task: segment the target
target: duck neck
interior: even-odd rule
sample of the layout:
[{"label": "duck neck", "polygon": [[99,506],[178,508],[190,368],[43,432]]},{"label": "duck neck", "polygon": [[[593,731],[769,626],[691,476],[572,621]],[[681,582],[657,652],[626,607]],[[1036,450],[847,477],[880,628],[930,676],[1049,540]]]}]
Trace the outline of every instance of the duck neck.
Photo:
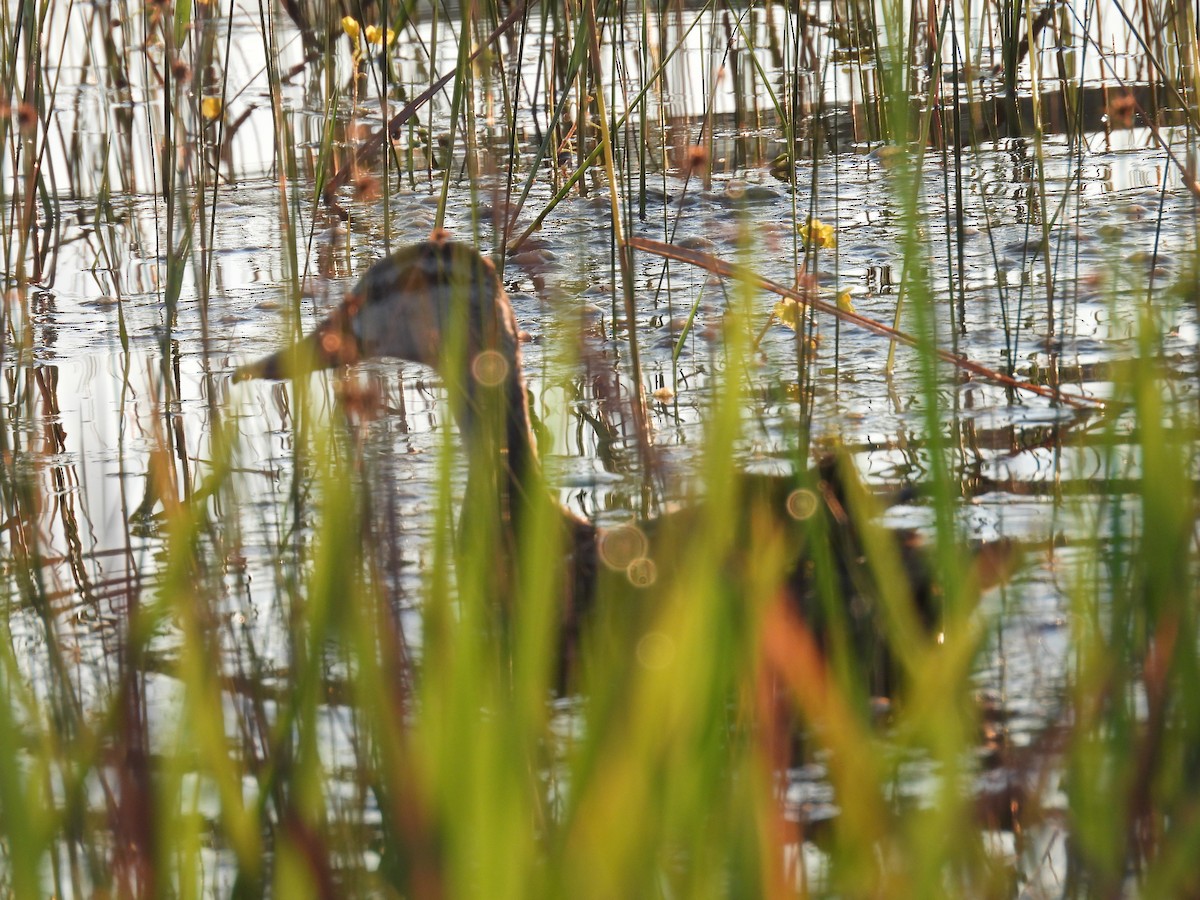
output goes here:
[{"label": "duck neck", "polygon": [[541,480],[541,467],[534,439],[525,386],[517,359],[502,382],[494,386],[485,386],[472,379],[458,410],[458,423],[466,444],[468,459],[468,480],[464,508],[470,510],[493,507],[505,525],[519,525],[522,516],[532,503],[547,496]]}]

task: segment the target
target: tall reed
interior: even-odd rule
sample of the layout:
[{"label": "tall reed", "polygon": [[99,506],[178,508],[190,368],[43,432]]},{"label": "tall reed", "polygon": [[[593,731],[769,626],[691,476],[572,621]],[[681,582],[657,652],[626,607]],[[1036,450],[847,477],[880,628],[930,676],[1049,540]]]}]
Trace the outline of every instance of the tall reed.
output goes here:
[{"label": "tall reed", "polygon": [[[822,11],[556,4],[283,3],[252,8],[157,1],[145,5],[15,4],[0,9],[3,332],[0,342],[0,569],[0,885],[14,895],[787,896],[1195,895],[1197,680],[1196,553],[1195,248],[1134,258],[1110,248],[1102,255],[1109,357],[1071,360],[1080,318],[1088,202],[1081,186],[1093,147],[1136,125],[1181,194],[1194,193],[1196,36],[1191,8],[839,2]],[[656,512],[677,500],[667,432],[695,412],[693,476],[705,501],[684,533],[670,534],[648,591],[616,591],[564,698],[557,632],[564,542],[550,506],[537,506],[512,535],[486,496],[461,507],[461,436],[445,424],[422,444],[408,429],[427,376],[383,366],[328,380],[228,390],[228,334],[253,304],[233,254],[262,253],[280,321],[270,345],[290,340],[423,214],[496,254],[547,251],[539,233],[596,195],[604,204],[607,259],[578,256],[578,269],[611,273],[595,335],[554,295],[544,308],[570,311],[547,328],[534,408],[597,435],[633,511]],[[749,456],[787,467],[806,491],[813,447],[832,451],[856,473],[866,430],[819,414],[856,377],[813,312],[792,309],[785,367],[753,271],[789,258],[800,289],[844,288],[850,257],[813,239],[821,215],[836,221],[843,244],[888,218],[887,261],[896,268],[893,324],[917,338],[877,374],[907,432],[886,453],[921,473],[918,501],[942,608],[932,631],[916,621],[903,560],[886,539],[866,540],[866,565],[879,585],[879,638],[895,649],[902,690],[881,704],[870,664],[856,651],[830,537],[816,518],[800,523],[825,632],[782,602],[793,533],[748,503],[742,471]],[[1023,486],[1068,536],[1028,542],[1029,564],[1064,587],[1070,667],[1038,734],[1017,733],[979,695],[979,680],[1025,602],[1046,584],[1021,580],[980,602],[964,495],[1001,484],[1004,464],[1034,460],[1055,474]],[[54,332],[89,326],[55,304],[73,295],[67,256],[85,261],[110,334],[90,384],[114,384],[112,442],[97,446],[60,383],[78,362],[56,349]],[[1071,415],[1017,393],[954,382],[938,353],[965,345],[974,302],[987,303],[997,338],[986,364],[1021,378],[1111,392],[1102,415]],[[724,241],[741,277],[700,288],[678,262],[655,270],[624,238],[687,234],[692,218]],[[238,241],[236,192],[270,184],[272,234]],[[395,448],[438,450],[425,499],[405,507]],[[89,507],[88,456],[103,456],[116,512]],[[851,490],[843,514],[870,534],[882,511],[873,491]],[[1019,244],[1022,282],[973,285],[982,258],[997,272]],[[876,181],[858,222],[840,191],[866,170]],[[1121,69],[1101,28],[1118,15],[1136,68]],[[1006,422],[986,454],[976,395]],[[756,196],[792,212],[768,230],[749,208]],[[777,444],[760,454],[762,396],[770,397]],[[1031,449],[1017,445],[1028,415],[1053,434]],[[989,160],[1004,153],[1012,182],[988,184]],[[502,271],[521,289],[535,283],[514,257]],[[1051,110],[1065,108],[1065,164]],[[1005,782],[999,800],[978,786],[989,774]],[[1085,61],[1103,54],[1098,85]],[[688,88],[702,103],[678,114]]]}]

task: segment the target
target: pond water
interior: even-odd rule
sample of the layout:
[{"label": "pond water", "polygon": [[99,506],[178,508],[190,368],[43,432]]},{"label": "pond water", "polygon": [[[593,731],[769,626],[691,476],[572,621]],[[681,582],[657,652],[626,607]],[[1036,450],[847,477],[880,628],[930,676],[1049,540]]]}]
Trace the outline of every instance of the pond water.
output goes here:
[{"label": "pond water", "polygon": [[[220,167],[200,219],[185,205],[169,213],[160,165],[163,107],[151,73],[118,90],[98,77],[93,56],[111,33],[100,5],[58,15],[47,40],[64,39],[45,166],[62,174],[39,281],[20,288],[17,239],[6,240],[9,335],[0,390],[12,464],[36,485],[37,503],[5,490],[4,554],[13,601],[30,595],[20,564],[31,559],[49,609],[18,603],[7,615],[16,657],[38,694],[59,683],[52,643],[71,652],[67,675],[84,709],[102,710],[114,679],[121,624],[132,606],[149,602],[167,569],[163,496],[204,497],[218,421],[234,427],[237,508],[214,508],[210,542],[221,634],[234,672],[248,659],[265,683],[288,668],[287,611],[280,603],[287,564],[313,541],[313,507],[294,502],[312,478],[295,467],[296,390],[288,383],[230,384],[234,367],[282,345],[323,317],[368,266],[394,248],[426,237],[437,223],[442,172],[430,166],[437,145],[410,128],[398,143],[412,168],[393,176],[386,205],[371,191],[342,191],[348,221],[320,203],[312,176],[331,110],[342,142],[381,126],[374,67],[355,106],[348,97],[349,45],[339,44],[336,82],[304,59],[304,45],[291,23],[276,17],[266,38],[257,9],[235,7],[231,23],[209,22],[212,36],[230,46],[224,73],[195,73],[181,118],[183,172]],[[643,212],[633,198],[628,231],[744,262],[786,286],[806,266],[830,298],[845,290],[858,313],[891,324],[900,294],[904,209],[894,190],[897,165],[919,165],[939,341],[975,362],[1033,380],[1056,368],[1066,390],[1102,399],[1113,393],[1112,373],[1136,355],[1138,316],[1151,295],[1166,331],[1158,350],[1182,404],[1195,403],[1198,323],[1185,286],[1195,245],[1195,202],[1168,147],[1180,136],[1144,124],[1080,136],[1004,137],[962,149],[907,151],[899,161],[846,128],[787,166],[791,180],[771,175],[782,143],[763,88],[785,81],[776,67],[749,74],[744,40],[735,42],[743,69],[706,95],[725,56],[726,22],[699,10],[664,20],[667,45],[680,47],[671,93],[659,99],[667,125],[651,154]],[[693,484],[715,377],[723,371],[722,339],[730,289],[695,269],[636,254],[637,328],[656,474],[648,491],[630,414],[631,378],[607,191],[598,173],[560,203],[502,273],[521,326],[535,414],[547,427],[549,475],[565,504],[602,525],[663,508]],[[1057,721],[1070,660],[1070,599],[1079,551],[1101,540],[1114,497],[1088,488],[1113,467],[1087,436],[1100,427],[1133,432],[1132,413],[1112,420],[945,372],[942,424],[963,482],[975,487],[957,509],[964,538],[1009,537],[1041,548],[1008,586],[983,599],[992,635],[977,676],[1014,746],[1030,746]],[[747,470],[791,471],[804,427],[816,446],[846,446],[869,484],[882,491],[921,481],[929,469],[922,382],[912,352],[900,347],[890,375],[886,340],[823,320],[812,366],[800,372],[794,332],[768,319],[778,297],[754,297],[759,342],[739,453]],[[382,360],[362,366],[355,380],[377,398],[376,415],[349,418],[390,558],[380,560],[408,636],[419,646],[419,601],[448,421],[437,379],[423,367]],[[470,164],[456,147],[444,225],[456,237],[495,247],[507,135],[488,106],[497,96],[481,78],[475,112],[481,152]],[[437,64],[428,64],[429,23],[400,35],[395,78],[412,96],[455,62],[454,41],[436,42]],[[180,690],[167,671],[180,639],[170,626],[152,644],[147,709],[168,731]],[[821,771],[792,772],[793,814],[815,820],[828,801]],[[713,176],[687,178],[661,154],[711,137]],[[551,200],[564,175],[543,164],[513,231],[519,234]],[[224,126],[240,125],[220,158],[211,153],[214,123],[194,114],[224,79]],[[838,67],[820,96],[844,114],[864,98],[854,69]],[[805,259],[792,224],[813,216],[836,228],[836,243]],[[313,378],[312,415],[342,428],[336,377]],[[515,144],[523,167],[535,159],[548,114],[523,111]],[[353,761],[339,704],[328,706],[322,739],[334,760]],[[933,513],[919,500],[889,510],[888,522],[930,528]],[[448,92],[420,113],[420,127],[437,136],[448,132]],[[298,175],[281,187],[276,140],[288,134]],[[632,40],[608,63],[625,73],[646,65]],[[775,6],[773,20],[749,22],[765,47],[772,26],[787,32],[787,14]],[[529,92],[542,76],[532,53],[517,67]],[[1140,464],[1132,446],[1116,468],[1136,479]],[[174,278],[180,284],[175,320],[164,305]],[[752,115],[732,81],[755,87]],[[136,45],[141,24],[127,22],[122,39]],[[273,90],[268,69],[292,74]],[[203,258],[212,276],[200,290]]]}]

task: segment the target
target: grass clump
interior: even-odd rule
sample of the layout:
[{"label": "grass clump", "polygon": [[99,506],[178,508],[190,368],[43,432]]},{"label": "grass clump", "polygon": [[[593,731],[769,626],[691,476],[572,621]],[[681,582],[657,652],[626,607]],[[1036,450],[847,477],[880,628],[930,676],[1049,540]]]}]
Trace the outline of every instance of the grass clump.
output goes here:
[{"label": "grass clump", "polygon": [[[1195,23],[1190,13],[1146,3],[1103,40],[1095,9],[996,1],[915,9],[851,1],[820,10],[627,8],[600,3],[428,8],[420,4],[25,4],[0,10],[0,206],[5,297],[0,338],[0,885],[11,895],[421,896],[1183,896],[1195,894],[1197,739],[1195,223]],[[572,484],[572,507],[605,528],[661,529],[659,552],[602,579],[599,624],[567,677],[558,632],[566,541],[555,504],[531,504],[519,527],[463,483],[460,446],[426,370],[368,363],[346,377],[229,389],[230,361],[289,341],[373,259],[442,225],[494,252],[529,335],[532,403],[552,441],[542,490]],[[866,619],[897,669],[886,702],[837,558],[839,528],[852,529],[878,604]],[[909,559],[879,518],[920,526],[938,592],[936,617],[912,597]],[[1008,527],[1024,557],[1011,582],[979,597],[990,578],[966,548]],[[826,500],[809,467],[828,450],[854,475],[831,520],[794,512]],[[786,519],[754,501],[756,466],[793,475]],[[800,540],[814,599],[805,617],[787,599]],[[1111,190],[1127,160],[1150,157],[1155,189]],[[672,518],[682,471],[703,499],[689,518]],[[1135,79],[1115,64],[1113,41],[1143,66]],[[684,261],[724,276],[708,283]]]}]

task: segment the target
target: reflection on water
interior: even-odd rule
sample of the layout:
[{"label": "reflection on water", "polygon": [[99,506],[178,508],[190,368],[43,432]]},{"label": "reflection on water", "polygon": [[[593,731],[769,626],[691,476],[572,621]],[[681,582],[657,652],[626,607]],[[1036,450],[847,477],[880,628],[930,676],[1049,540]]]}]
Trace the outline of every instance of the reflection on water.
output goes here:
[{"label": "reflection on water", "polygon": [[[306,560],[318,515],[310,473],[297,467],[297,414],[340,429],[372,496],[381,577],[419,653],[418,603],[448,419],[433,374],[410,364],[364,365],[351,381],[371,402],[347,411],[337,377],[314,376],[302,398],[293,384],[229,384],[232,368],[311,326],[386,249],[426,237],[435,224],[441,178],[436,134],[447,129],[448,97],[438,97],[397,147],[411,152],[387,202],[346,195],[347,222],[321,207],[303,181],[281,196],[259,21],[241,11],[233,18],[226,125],[242,123],[225,153],[206,157],[219,171],[206,291],[191,264],[170,275],[175,242],[156,183],[154,91],[143,84],[114,88],[76,79],[86,64],[68,52],[59,64],[62,122],[84,145],[80,156],[51,141],[47,166],[74,173],[60,203],[53,262],[40,287],[12,292],[1,391],[13,466],[37,487],[28,497],[6,496],[3,544],[11,596],[30,597],[21,565],[31,561],[50,611],[27,606],[9,614],[12,642],[34,686],[51,680],[47,632],[73,653],[67,668],[83,708],[105,702],[121,623],[134,605],[148,604],[167,568],[164,503],[203,503],[210,513],[206,580],[230,672],[266,684],[288,664],[285,558]],[[1138,309],[1154,284],[1169,328],[1160,353],[1181,385],[1195,382],[1197,325],[1181,261],[1193,250],[1194,201],[1149,129],[1140,126],[1072,141],[1014,138],[973,146],[958,166],[940,149],[899,162],[920,165],[940,341],[977,362],[1035,381],[1056,376],[1075,390],[1103,398],[1112,392],[1112,370],[1133,356]],[[636,278],[643,383],[660,477],[646,492],[629,412],[632,395],[606,191],[595,181],[561,203],[503,273],[527,341],[523,351],[553,480],[567,505],[603,524],[662,507],[685,493],[700,451],[713,376],[721,371],[726,289],[698,271],[639,255]],[[660,103],[670,116],[665,142],[684,150],[710,128],[717,171],[709,184],[651,170],[645,195],[629,209],[633,233],[744,260],[768,277],[790,284],[803,266],[829,291],[848,290],[857,312],[890,323],[898,307],[902,210],[890,190],[894,160],[853,144],[862,134],[834,125],[849,140],[794,164],[794,180],[771,178],[767,164],[782,148],[762,88],[746,61],[706,100],[703,88],[724,59],[725,23],[691,12],[662,23],[664,46],[681,46]],[[1069,603],[1079,542],[1104,541],[1103,516],[1088,481],[1112,469],[1085,440],[1094,425],[1035,397],[1016,397],[985,383],[943,383],[944,428],[965,483],[978,488],[958,512],[965,536],[1068,545],[1031,561],[1014,585],[987,598],[981,616],[995,624],[977,679],[1003,706],[1009,740],[1020,746],[1054,725],[1069,657]],[[891,375],[882,339],[821,321],[812,367],[798,370],[794,332],[775,324],[763,332],[740,451],[749,470],[789,469],[807,418],[814,441],[846,444],[869,480],[881,487],[921,481],[928,468],[920,372],[902,347]],[[450,179],[446,228],[485,247],[494,245],[506,179],[494,156],[508,141],[494,121],[483,121],[478,177]],[[320,79],[301,74],[286,81],[280,106],[295,134],[298,168],[310,172],[320,151],[326,101]],[[431,63],[414,37],[398,55],[397,81],[406,98],[453,65],[456,49],[446,40]],[[805,259],[792,224],[813,215],[836,227],[837,247]],[[335,765],[354,765],[342,708],[331,702],[322,727]],[[213,493],[214,432],[233,427],[232,492]],[[518,234],[551,199],[562,175],[548,164],[515,223]],[[812,823],[826,807],[823,774],[804,772],[791,787]],[[148,707],[166,726],[177,707],[176,686],[166,674],[150,677]],[[851,119],[862,85],[837,67],[821,87]],[[524,111],[515,148],[528,163],[539,150],[545,119]],[[178,651],[178,624],[167,621],[149,649],[163,671]],[[303,42],[284,27],[273,63],[283,72],[303,61]],[[765,46],[773,29],[793,28],[778,5],[770,21],[752,15],[748,33]],[[346,136],[383,120],[365,88]],[[919,502],[888,513],[896,524],[930,525]],[[734,109],[740,84],[764,107],[757,119]],[[180,278],[176,316],[163,306],[170,276]],[[1136,481],[1141,461],[1129,450],[1119,466]],[[301,234],[282,229],[281,204],[295,215]],[[759,296],[756,313],[765,324],[776,298]],[[190,139],[207,140],[209,125],[194,117]],[[111,132],[129,136],[125,145],[97,146]],[[625,59],[628,72],[651,62]]]}]

